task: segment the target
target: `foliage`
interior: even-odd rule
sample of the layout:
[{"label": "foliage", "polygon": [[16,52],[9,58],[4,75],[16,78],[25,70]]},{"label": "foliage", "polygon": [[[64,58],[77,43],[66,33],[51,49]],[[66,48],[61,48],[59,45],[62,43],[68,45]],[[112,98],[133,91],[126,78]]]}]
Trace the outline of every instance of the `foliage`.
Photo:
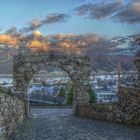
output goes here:
[{"label": "foliage", "polygon": [[46,86],[46,84],[43,80],[42,85],[45,86]]},{"label": "foliage", "polygon": [[8,87],[7,94],[9,95],[13,95],[13,93],[11,89],[9,88]]},{"label": "foliage", "polygon": [[0,85],[0,93],[11,95],[13,96],[14,95],[11,89],[12,88],[7,88],[7,89],[3,87]]},{"label": "foliage", "polygon": [[72,86],[67,96],[66,104],[68,105],[72,105],[73,103],[73,88]]},{"label": "foliage", "polygon": [[0,86],[0,93],[3,93],[4,91],[1,85]]},{"label": "foliage", "polygon": [[65,97],[65,89],[62,87],[60,90],[59,94],[57,95],[60,97]]},{"label": "foliage", "polygon": [[93,92],[92,88],[90,88],[88,94],[89,92],[89,103],[96,103],[96,95],[94,91]]}]

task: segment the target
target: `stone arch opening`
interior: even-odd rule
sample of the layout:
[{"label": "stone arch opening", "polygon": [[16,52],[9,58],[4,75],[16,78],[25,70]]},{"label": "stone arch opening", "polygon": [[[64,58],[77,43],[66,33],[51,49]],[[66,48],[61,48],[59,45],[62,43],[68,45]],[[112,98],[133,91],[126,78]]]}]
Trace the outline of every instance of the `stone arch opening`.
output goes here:
[{"label": "stone arch opening", "polygon": [[27,55],[23,54],[25,55],[18,55],[14,57],[13,68],[14,88],[14,93],[18,96],[25,99],[26,101],[27,97],[27,92],[29,83],[35,73],[41,69],[42,65],[44,66],[51,65],[53,66],[62,68],[69,76],[70,77],[73,84],[74,96],[73,109],[75,114],[76,114],[77,106],[83,104],[88,104],[89,102],[89,97],[88,92],[90,88],[90,75],[91,69],[90,64],[90,60],[88,57],[70,56],[59,56],[39,55]]},{"label": "stone arch opening", "polygon": [[[31,103],[28,105],[30,105],[29,108],[31,105],[42,105],[40,104],[49,105],[57,105],[61,106],[66,105],[70,105],[72,104],[67,104],[67,97],[70,92],[73,88],[73,84],[72,81],[66,72],[62,69],[61,68],[48,65],[45,67],[43,66],[40,70],[36,72],[30,81],[30,82],[28,86],[28,96]],[[38,104],[37,103],[38,100]]]}]

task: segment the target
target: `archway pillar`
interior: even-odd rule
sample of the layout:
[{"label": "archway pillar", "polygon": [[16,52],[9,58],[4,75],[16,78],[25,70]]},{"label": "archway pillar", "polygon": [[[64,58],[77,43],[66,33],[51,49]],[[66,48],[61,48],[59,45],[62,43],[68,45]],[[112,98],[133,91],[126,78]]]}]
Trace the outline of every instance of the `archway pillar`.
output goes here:
[{"label": "archway pillar", "polygon": [[88,95],[90,85],[78,85],[78,84],[74,86],[74,94],[73,107],[73,111],[74,115],[76,115],[78,111],[78,106],[81,105],[88,105],[89,103],[89,93]]},{"label": "archway pillar", "polygon": [[73,112],[76,116],[78,111],[78,106],[81,105],[88,105],[89,103],[89,89],[91,88],[90,79],[90,70],[91,70],[89,66],[90,65],[87,65],[83,66],[85,65],[77,67],[76,68],[75,70],[74,68],[74,72],[72,76],[71,75],[74,86],[74,95],[73,108]]},{"label": "archway pillar", "polygon": [[27,102],[28,97],[27,92],[30,80],[37,71],[39,71],[42,65],[47,66],[48,64],[52,64],[53,66],[57,66],[61,68],[68,73],[68,74],[72,81],[73,85],[74,92],[73,111],[74,114],[77,114],[77,111],[78,105],[85,105],[89,104],[89,97],[88,93],[90,88],[90,70],[91,72],[90,63],[90,59],[87,57],[81,57],[69,56],[71,57],[63,56],[55,56],[51,57],[45,54],[46,55],[41,55],[18,55],[14,57],[13,66],[14,89],[14,93],[18,95],[24,99],[25,101],[25,110],[27,115],[28,110],[28,106]]}]

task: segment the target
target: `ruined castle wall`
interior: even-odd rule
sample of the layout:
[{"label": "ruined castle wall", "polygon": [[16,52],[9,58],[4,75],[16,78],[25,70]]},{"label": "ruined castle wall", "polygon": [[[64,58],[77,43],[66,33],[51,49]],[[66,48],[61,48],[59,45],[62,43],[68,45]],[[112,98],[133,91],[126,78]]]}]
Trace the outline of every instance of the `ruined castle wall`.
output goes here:
[{"label": "ruined castle wall", "polygon": [[18,96],[22,98],[27,98],[27,92],[30,81],[34,75],[34,74],[40,70],[42,66],[47,67],[48,65],[55,66],[61,68],[67,73],[71,80],[73,84],[74,92],[74,98],[73,113],[76,114],[76,106],[80,104],[88,104],[89,102],[89,97],[88,92],[90,88],[90,75],[91,71],[90,58],[86,57],[74,56],[57,56],[41,55],[37,54],[39,55],[18,55],[14,57],[13,69],[14,87],[14,93]]},{"label": "ruined castle wall", "polygon": [[17,126],[24,118],[25,111],[24,108],[24,103],[17,98],[13,96],[8,95],[0,92],[0,140],[6,140],[6,139],[13,131]]},{"label": "ruined castle wall", "polygon": [[121,86],[120,89],[118,96],[119,97],[119,101],[116,103],[104,103],[88,105],[82,105],[78,107],[78,115],[82,117],[87,117],[93,119],[106,120],[111,121],[128,124],[140,125],[140,90],[139,88],[129,87]]}]

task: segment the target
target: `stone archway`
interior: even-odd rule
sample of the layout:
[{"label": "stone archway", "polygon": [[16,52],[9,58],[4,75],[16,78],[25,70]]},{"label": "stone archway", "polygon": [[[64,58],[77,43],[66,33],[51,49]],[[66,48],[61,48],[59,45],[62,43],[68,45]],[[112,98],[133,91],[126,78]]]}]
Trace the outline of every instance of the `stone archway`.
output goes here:
[{"label": "stone archway", "polygon": [[87,57],[67,56],[62,56],[42,55],[27,55],[23,54],[25,55],[18,55],[14,57],[13,62],[13,68],[14,88],[14,92],[16,95],[21,97],[25,99],[27,98],[27,91],[30,81],[36,72],[38,72],[41,68],[43,66],[51,65],[62,68],[69,76],[74,86],[74,103],[73,108],[75,115],[77,111],[77,105],[84,105],[89,103],[89,100],[88,91],[90,87],[90,74],[91,70],[90,65],[90,59]]}]

